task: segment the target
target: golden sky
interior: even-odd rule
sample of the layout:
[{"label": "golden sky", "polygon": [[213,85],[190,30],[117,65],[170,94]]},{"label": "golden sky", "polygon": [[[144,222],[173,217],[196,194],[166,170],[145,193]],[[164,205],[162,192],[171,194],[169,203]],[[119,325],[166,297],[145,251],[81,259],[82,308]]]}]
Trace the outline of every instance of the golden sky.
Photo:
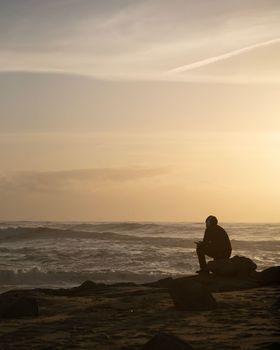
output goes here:
[{"label": "golden sky", "polygon": [[24,1],[0,1],[0,220],[86,220],[202,221],[210,214],[217,215],[221,221],[254,222],[280,222],[280,99],[280,2],[275,0],[212,1],[178,0],[151,0],[147,1],[119,0],[105,1],[74,0]]}]

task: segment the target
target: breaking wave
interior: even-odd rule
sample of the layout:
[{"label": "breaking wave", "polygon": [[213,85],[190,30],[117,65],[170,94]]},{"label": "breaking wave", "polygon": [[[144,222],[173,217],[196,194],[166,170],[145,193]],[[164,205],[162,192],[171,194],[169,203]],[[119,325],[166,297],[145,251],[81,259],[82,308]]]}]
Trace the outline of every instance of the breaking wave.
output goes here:
[{"label": "breaking wave", "polygon": [[[27,228],[20,227],[16,228],[0,229],[0,242],[7,241],[33,240],[68,239],[84,239],[106,241],[110,240],[115,241],[126,241],[143,242],[144,239],[146,244],[154,244],[162,246],[167,246],[194,247],[194,240],[199,238],[198,236],[190,238],[186,235],[179,237],[175,234],[173,238],[171,233],[170,237],[164,236],[160,237],[157,235],[142,236],[123,233],[119,233],[108,231],[83,231],[64,229],[56,229],[45,227]],[[259,240],[255,241],[251,240],[240,240],[232,239],[232,243],[233,247],[237,248],[256,249],[260,248],[264,250],[280,250],[280,240]],[[110,226],[105,225],[106,229]]]},{"label": "breaking wave", "polygon": [[[17,287],[53,286],[72,286],[81,283],[87,279],[109,283],[130,281],[140,283],[170,276],[175,276],[192,273],[197,270],[198,266],[194,242],[202,238],[204,225],[199,223],[186,224],[136,223],[87,223],[25,222],[0,222],[0,290]],[[233,254],[248,256],[254,260],[260,269],[280,264],[280,225],[265,225],[231,224],[226,226],[232,242]]]}]

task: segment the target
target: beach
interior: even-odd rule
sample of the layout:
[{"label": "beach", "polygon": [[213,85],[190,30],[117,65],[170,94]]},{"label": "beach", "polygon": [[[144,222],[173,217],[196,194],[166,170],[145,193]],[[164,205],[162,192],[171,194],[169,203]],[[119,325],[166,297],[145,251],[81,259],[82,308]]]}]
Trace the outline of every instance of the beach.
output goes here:
[{"label": "beach", "polygon": [[[279,310],[279,272],[274,272],[272,281],[270,272],[264,282],[260,282],[261,271],[280,265],[279,252],[278,225],[244,224],[225,224],[233,245],[233,255],[245,256],[251,259],[258,265],[257,270],[251,278],[217,278],[212,274],[205,279],[194,274],[198,265],[193,241],[200,239],[205,226],[199,223],[140,223],[136,222],[108,223],[2,222],[0,233],[1,268],[0,273],[0,310],[7,305],[5,297],[10,296],[21,303],[22,298],[31,298],[38,309],[33,315],[0,318],[0,349],[62,349],[139,350],[155,335],[162,332],[182,338],[195,349],[280,349]],[[215,307],[207,310],[177,310],[170,294],[170,283],[182,279],[198,282],[211,291],[216,303]]]},{"label": "beach", "polygon": [[280,0],[216,0],[208,1],[186,0],[0,0],[0,350],[276,350],[280,350],[280,185],[280,88]]},{"label": "beach", "polygon": [[180,337],[185,340],[195,349],[279,349],[280,341],[279,285],[266,286],[243,290],[225,291],[213,293],[218,305],[214,310],[200,311],[184,311],[175,309],[167,289],[162,287],[127,284],[120,284],[111,286],[99,285],[93,285],[89,283],[81,287],[72,289],[26,290],[17,292],[18,296],[25,296],[36,298],[39,306],[39,316],[8,319],[0,319],[0,349],[63,349],[140,350],[157,332],[163,332]]}]

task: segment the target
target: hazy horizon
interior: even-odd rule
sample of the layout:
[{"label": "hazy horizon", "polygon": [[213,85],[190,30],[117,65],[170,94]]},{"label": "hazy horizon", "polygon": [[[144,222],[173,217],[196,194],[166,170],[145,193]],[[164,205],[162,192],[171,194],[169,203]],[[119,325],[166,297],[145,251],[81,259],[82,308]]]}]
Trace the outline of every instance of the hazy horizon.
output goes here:
[{"label": "hazy horizon", "polygon": [[[86,220],[39,220],[41,219],[35,220],[22,220],[18,219],[10,220],[6,220],[0,219],[0,225],[5,224],[28,223],[38,224],[42,223],[57,224],[89,224],[131,224],[135,223],[139,224],[143,224],[168,225],[168,224],[173,225],[189,225],[193,224],[198,225],[205,225],[205,221],[202,217],[202,221],[158,221],[152,220],[154,221],[136,220],[125,220],[127,221],[119,220],[98,221]],[[226,228],[226,225],[241,225],[258,226],[269,225],[276,226],[280,225],[280,222],[261,222],[263,221],[255,222],[250,222],[240,221],[242,222],[234,221],[224,221],[217,223],[225,228]],[[20,226],[21,230],[25,226]]]},{"label": "hazy horizon", "polygon": [[113,221],[202,222],[210,214],[216,214],[221,222],[268,223],[280,223],[280,196],[280,105],[279,101],[280,83],[280,2],[275,0],[211,1],[124,0],[92,1],[86,0],[0,1],[0,220],[63,221]]}]

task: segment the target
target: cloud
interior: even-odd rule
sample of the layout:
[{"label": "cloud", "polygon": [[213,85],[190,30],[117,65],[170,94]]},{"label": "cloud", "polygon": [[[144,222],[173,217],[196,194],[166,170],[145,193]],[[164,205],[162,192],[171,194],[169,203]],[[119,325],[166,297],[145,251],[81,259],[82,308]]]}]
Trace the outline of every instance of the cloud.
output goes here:
[{"label": "cloud", "polygon": [[130,167],[125,167],[121,168],[103,168],[81,169],[58,171],[25,171],[0,174],[0,192],[13,192],[42,193],[64,192],[81,191],[93,191],[112,186],[157,177],[166,173],[166,169],[158,168]]},{"label": "cloud", "polygon": [[[141,1],[127,0],[98,1],[94,0],[55,0],[41,1],[27,0],[0,1],[0,71],[60,72],[83,75],[110,80],[178,80],[177,74],[161,76],[172,67],[177,66],[182,68],[182,59],[196,64],[185,64],[185,69],[193,69],[197,66],[216,62],[247,48],[258,42],[262,43],[280,36],[279,22],[280,4],[278,0],[257,0],[235,1],[214,0],[201,2],[193,0],[145,0]],[[203,81],[203,77],[188,77],[189,81]],[[231,82],[230,78],[225,77],[224,80]],[[221,55],[220,51],[228,54]],[[204,78],[209,82],[209,77]],[[236,51],[236,47],[242,48]],[[207,59],[201,59],[212,55]]]},{"label": "cloud", "polygon": [[178,67],[168,71],[167,73],[180,73],[193,70],[199,68],[209,65],[213,63],[225,60],[242,54],[255,49],[275,44],[280,43],[280,38],[276,38],[274,39],[258,43],[251,45],[238,49],[219,55],[212,57],[207,58],[202,60]]}]

